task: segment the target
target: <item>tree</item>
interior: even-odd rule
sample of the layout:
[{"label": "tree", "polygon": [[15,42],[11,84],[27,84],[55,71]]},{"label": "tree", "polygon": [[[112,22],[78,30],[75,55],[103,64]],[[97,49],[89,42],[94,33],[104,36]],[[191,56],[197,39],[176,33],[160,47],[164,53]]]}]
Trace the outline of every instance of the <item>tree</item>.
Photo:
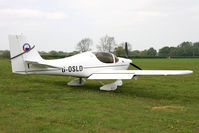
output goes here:
[{"label": "tree", "polygon": [[193,56],[199,56],[199,42],[195,42],[193,45]]},{"label": "tree", "polygon": [[169,57],[170,56],[177,56],[177,48],[175,47],[170,47]]},{"label": "tree", "polygon": [[150,56],[156,56],[157,55],[157,51],[153,48],[151,46],[151,48],[147,50],[147,55]]},{"label": "tree", "polygon": [[10,51],[6,50],[3,51],[1,56],[4,58],[10,58]]},{"label": "tree", "polygon": [[123,47],[123,48],[125,52],[125,43],[127,43],[128,50],[129,56],[131,56],[131,52],[132,46],[129,42],[123,42],[119,44],[119,45]]},{"label": "tree", "polygon": [[193,47],[192,42],[185,42],[181,43],[179,46],[178,44],[177,51],[177,55],[180,56],[193,56]]},{"label": "tree", "polygon": [[118,56],[124,56],[125,55],[125,51],[123,47],[121,46],[119,46],[114,49],[114,53]]},{"label": "tree", "polygon": [[91,50],[91,48],[89,48],[93,45],[93,41],[89,38],[85,38],[83,39],[77,44],[76,49],[80,52],[85,52]]},{"label": "tree", "polygon": [[47,55],[48,53],[44,51],[39,51],[39,54],[42,55]]},{"label": "tree", "polygon": [[144,50],[140,52],[139,55],[139,56],[143,57],[147,56],[147,50]]},{"label": "tree", "polygon": [[127,43],[128,47],[128,51],[130,52],[132,48],[132,45],[128,42],[123,42],[119,44],[125,49],[125,43]]},{"label": "tree", "polygon": [[[125,42],[121,43],[120,42],[119,46],[115,47],[114,52],[117,56],[125,56]],[[130,43],[127,43],[128,47],[128,52],[130,56],[131,54],[131,48],[132,48]]]},{"label": "tree", "polygon": [[168,47],[164,47],[160,49],[159,50],[159,56],[169,56],[170,50],[171,49],[167,46]]},{"label": "tree", "polygon": [[130,54],[132,56],[139,56],[140,55],[140,51],[138,50],[133,50],[135,51],[131,51]]},{"label": "tree", "polygon": [[58,55],[57,51],[56,51],[53,50],[48,53],[52,56],[57,56]]},{"label": "tree", "polygon": [[67,54],[67,53],[62,51],[58,51],[58,55],[61,56],[66,56]]},{"label": "tree", "polygon": [[177,47],[176,55],[179,56],[184,56],[184,49],[181,47]]},{"label": "tree", "polygon": [[97,45],[97,49],[100,51],[107,52],[112,52],[114,50],[115,46],[116,46],[114,37],[111,37],[107,35],[103,37],[100,39],[100,43],[101,44]]}]

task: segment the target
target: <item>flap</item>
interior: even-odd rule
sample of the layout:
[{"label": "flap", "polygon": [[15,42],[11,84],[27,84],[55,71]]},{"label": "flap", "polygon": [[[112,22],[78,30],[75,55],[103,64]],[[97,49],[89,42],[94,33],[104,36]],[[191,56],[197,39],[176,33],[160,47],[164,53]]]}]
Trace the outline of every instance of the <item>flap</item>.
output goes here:
[{"label": "flap", "polygon": [[134,74],[120,73],[94,73],[87,79],[133,79],[131,78],[135,75]]}]

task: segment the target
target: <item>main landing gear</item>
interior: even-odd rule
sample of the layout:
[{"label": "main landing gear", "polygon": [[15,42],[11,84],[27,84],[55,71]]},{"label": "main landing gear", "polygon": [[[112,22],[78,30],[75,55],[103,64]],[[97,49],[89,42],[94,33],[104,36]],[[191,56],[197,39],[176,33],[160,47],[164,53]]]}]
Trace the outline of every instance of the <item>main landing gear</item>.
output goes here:
[{"label": "main landing gear", "polygon": [[86,80],[82,78],[78,78],[76,79],[75,79],[69,82],[67,85],[72,86],[83,86],[85,84]]},{"label": "main landing gear", "polygon": [[[115,82],[107,84],[105,84],[101,81],[97,80],[97,81],[104,86],[100,87],[100,90],[107,91],[112,91],[116,90],[118,86],[122,86],[123,83],[122,80],[116,80]],[[82,78],[77,78],[73,80],[68,83],[67,85],[72,86],[83,86],[85,84],[86,80]]]},{"label": "main landing gear", "polygon": [[123,83],[122,80],[116,80],[115,82],[107,84],[102,83],[104,82],[98,81],[98,82],[104,86],[100,87],[100,90],[107,91],[112,91],[116,90],[118,86],[122,86]]}]

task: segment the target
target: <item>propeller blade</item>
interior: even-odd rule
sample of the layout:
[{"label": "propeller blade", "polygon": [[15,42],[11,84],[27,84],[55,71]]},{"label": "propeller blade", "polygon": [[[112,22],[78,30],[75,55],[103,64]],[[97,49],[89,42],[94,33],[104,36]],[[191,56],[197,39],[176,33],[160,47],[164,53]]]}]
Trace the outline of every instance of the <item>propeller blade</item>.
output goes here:
[{"label": "propeller blade", "polygon": [[127,59],[128,57],[128,45],[126,41],[125,43],[125,55]]},{"label": "propeller blade", "polygon": [[141,68],[136,65],[132,63],[130,63],[132,66],[140,70],[143,70]]}]

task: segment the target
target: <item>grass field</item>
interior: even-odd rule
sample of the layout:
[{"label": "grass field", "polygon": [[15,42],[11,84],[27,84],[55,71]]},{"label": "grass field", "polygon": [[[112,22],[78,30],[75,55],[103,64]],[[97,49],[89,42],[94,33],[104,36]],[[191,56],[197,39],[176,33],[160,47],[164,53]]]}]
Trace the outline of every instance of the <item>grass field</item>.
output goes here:
[{"label": "grass field", "polygon": [[121,133],[125,132],[140,133],[177,133],[199,133],[199,59],[137,59],[133,60],[137,65],[144,69],[184,69],[193,70],[194,74],[190,75],[176,76],[145,76],[139,77],[139,80],[124,80],[124,85],[113,92],[107,92],[99,91],[100,84],[96,81],[88,80],[85,86],[81,87],[71,87],[67,86],[67,82],[73,79],[72,77],[40,75],[22,75],[12,74],[11,71],[10,61],[2,58],[0,61],[0,133],[21,133],[25,132],[30,133],[45,132],[52,133],[59,132],[61,133],[66,132],[95,132],[99,133],[104,132],[116,132]]}]

